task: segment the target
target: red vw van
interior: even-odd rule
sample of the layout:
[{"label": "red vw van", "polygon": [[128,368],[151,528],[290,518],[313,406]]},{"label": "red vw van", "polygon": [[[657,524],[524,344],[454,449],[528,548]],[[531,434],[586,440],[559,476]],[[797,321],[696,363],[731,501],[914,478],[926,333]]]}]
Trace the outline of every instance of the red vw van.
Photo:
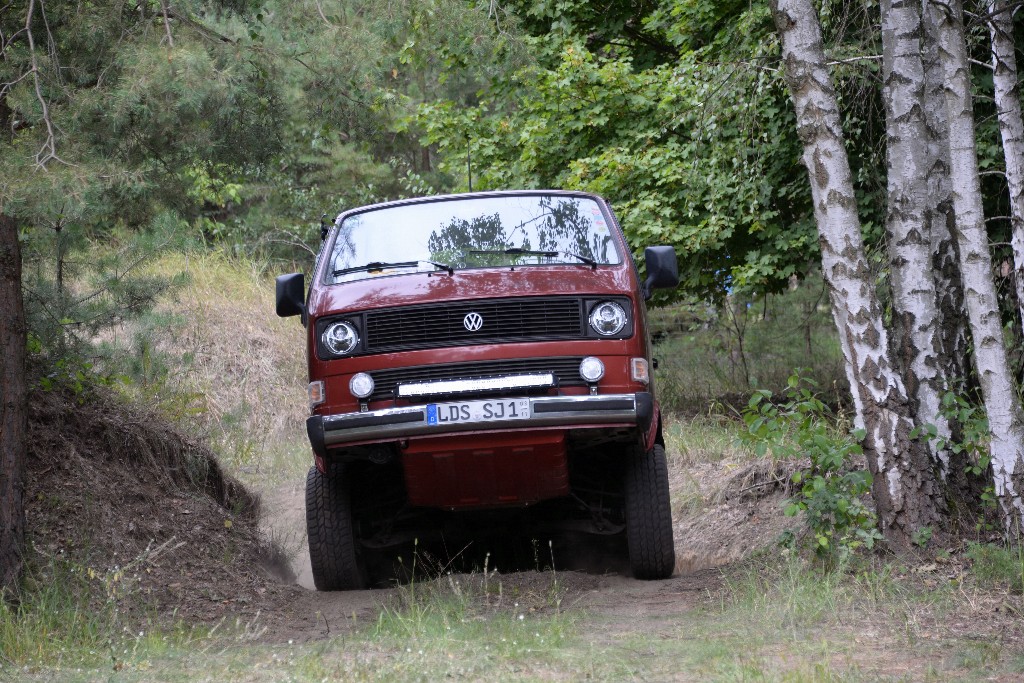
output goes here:
[{"label": "red vw van", "polygon": [[594,194],[547,190],[475,193],[389,202],[343,212],[326,234],[306,292],[301,272],[277,277],[277,314],[299,315],[307,331],[310,412],[306,427],[316,463],[308,473],[306,496],[309,547],[315,586],[320,590],[356,589],[368,585],[369,557],[389,546],[484,518],[499,525],[503,514],[525,514],[542,525],[625,537],[632,573],[643,580],[669,577],[674,569],[674,549],[661,416],[654,389],[644,303],[653,289],[678,284],[676,255],[670,246],[645,249],[646,281],[642,281],[608,202]]}]

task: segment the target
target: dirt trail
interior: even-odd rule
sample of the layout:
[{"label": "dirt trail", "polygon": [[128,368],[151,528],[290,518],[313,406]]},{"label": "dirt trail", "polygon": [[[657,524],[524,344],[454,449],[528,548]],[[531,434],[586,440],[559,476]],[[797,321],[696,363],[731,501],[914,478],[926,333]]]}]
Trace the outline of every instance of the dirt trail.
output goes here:
[{"label": "dirt trail", "polygon": [[[601,638],[613,639],[622,634],[635,632],[638,627],[657,630],[659,622],[668,626],[672,616],[692,610],[701,598],[719,590],[721,578],[718,568],[774,541],[785,524],[775,495],[760,497],[731,495],[727,492],[708,491],[709,505],[697,515],[676,515],[677,574],[665,581],[640,581],[615,573],[558,572],[558,581],[565,593],[563,606],[584,609],[600,626]],[[395,589],[318,593],[313,587],[305,536],[304,488],[301,481],[264,493],[264,530],[287,551],[296,578],[295,585],[286,588],[264,615],[265,639],[272,642],[315,640],[333,636],[376,619],[381,604],[386,604]],[[524,593],[540,590],[552,580],[549,572],[526,571],[499,575],[506,588]],[[749,488],[749,476],[739,488]]]},{"label": "dirt trail", "polygon": [[[641,581],[617,575],[596,575],[579,572],[559,572],[555,579],[550,572],[525,571],[497,575],[492,580],[501,582],[508,595],[544,595],[553,580],[557,580],[561,596],[561,609],[587,612],[591,641],[613,643],[639,632],[656,634],[673,628],[674,617],[693,610],[703,598],[718,590],[721,579],[718,570],[707,569],[691,573],[678,574],[664,581]],[[389,589],[320,593],[295,586],[280,596],[279,604],[263,615],[261,622],[267,629],[262,639],[266,642],[309,642],[340,635],[353,629],[374,623],[381,607],[389,603],[397,589]],[[455,575],[454,580],[469,581],[475,578]]]}]

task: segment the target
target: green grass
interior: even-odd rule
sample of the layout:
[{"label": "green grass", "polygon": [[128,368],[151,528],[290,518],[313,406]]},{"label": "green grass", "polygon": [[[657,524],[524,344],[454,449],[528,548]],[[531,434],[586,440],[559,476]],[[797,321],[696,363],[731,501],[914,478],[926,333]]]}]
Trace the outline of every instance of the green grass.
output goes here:
[{"label": "green grass", "polygon": [[742,423],[727,416],[714,414],[689,417],[677,415],[667,415],[664,424],[664,435],[669,463],[671,503],[674,517],[678,519],[699,514],[720,491],[727,477],[721,474],[758,458],[752,446],[739,440],[739,436],[744,427]]},{"label": "green grass", "polygon": [[495,574],[447,575],[411,584],[383,595],[375,619],[331,625],[336,636],[315,642],[270,644],[260,641],[260,623],[237,623],[204,630],[169,627],[115,634],[99,620],[80,622],[75,614],[71,591],[58,595],[55,603],[36,602],[34,607],[51,612],[50,624],[64,624],[71,639],[52,638],[52,627],[36,627],[30,635],[55,642],[42,659],[26,649],[10,649],[5,635],[4,677],[29,680],[206,681],[407,681],[472,680],[888,681],[1010,680],[1024,669],[1023,653],[996,637],[940,629],[934,615],[959,612],[957,619],[969,618],[969,597],[957,586],[928,586],[901,565],[863,559],[828,572],[797,556],[763,556],[724,573],[720,589],[709,590],[666,611],[654,590],[612,612],[580,608],[574,595],[555,571],[511,578]]},{"label": "green grass", "polygon": [[969,544],[966,555],[972,562],[972,572],[984,585],[997,588],[1005,588],[1017,594],[1024,593],[1024,543],[1019,542],[1016,546],[976,543]]},{"label": "green grass", "polygon": [[[949,634],[929,622],[931,615],[963,611],[967,606],[961,593],[953,587],[922,586],[912,575],[899,575],[900,565],[881,563],[824,571],[794,555],[782,558],[767,556],[726,572],[723,590],[695,609],[661,618],[662,625],[636,629],[636,634],[601,650],[602,654],[589,665],[595,680],[794,681],[824,681],[985,680],[1000,673],[1009,679],[1021,668],[1021,653],[995,639]],[[582,624],[581,633],[594,633],[591,624]]]},{"label": "green grass", "polygon": [[128,663],[151,657],[159,653],[187,648],[210,637],[209,629],[174,621],[152,628],[153,619],[136,593],[137,583],[136,566],[100,568],[55,557],[41,567],[30,567],[20,591],[8,601],[0,601],[0,674],[18,671],[29,675],[36,672],[67,673],[78,671],[118,670]]},{"label": "green grass", "polygon": [[664,424],[664,436],[669,457],[677,459],[677,466],[682,467],[700,463],[715,463],[723,461],[742,462],[756,458],[754,447],[738,439],[745,427],[739,420],[720,415],[700,415],[693,417],[675,415],[666,417]]},{"label": "green grass", "polygon": [[276,681],[368,680],[383,681],[507,679],[525,671],[559,670],[558,660],[565,648],[576,641],[576,625],[583,614],[563,609],[564,590],[555,571],[540,575],[525,589],[520,582],[510,588],[497,574],[448,575],[398,588],[381,601],[377,620],[350,628],[334,624],[344,635],[314,643],[252,644],[253,637],[261,632],[258,624],[238,624],[211,632],[158,632],[118,637],[100,628],[94,638],[83,638],[79,630],[72,656],[56,659],[11,659],[4,673],[43,678],[59,675],[68,680],[91,680],[116,674],[116,680],[133,681],[159,680]]}]

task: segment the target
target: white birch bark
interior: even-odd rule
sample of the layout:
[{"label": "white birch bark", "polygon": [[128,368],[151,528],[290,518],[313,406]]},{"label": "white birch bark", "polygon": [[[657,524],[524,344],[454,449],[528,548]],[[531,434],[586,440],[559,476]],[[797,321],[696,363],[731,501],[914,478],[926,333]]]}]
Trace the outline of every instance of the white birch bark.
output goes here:
[{"label": "white birch bark", "polygon": [[1021,491],[1024,480],[1024,417],[1010,373],[992,272],[992,264],[985,224],[977,162],[969,67],[964,37],[962,6],[960,0],[943,0],[941,5],[931,2],[928,10],[935,13],[940,53],[945,79],[950,148],[950,175],[956,219],[955,231],[958,242],[977,374],[981,387],[991,435],[991,462],[996,496],[1001,506],[1007,531],[1020,526],[1024,513]]},{"label": "white birch bark", "polygon": [[894,310],[894,351],[899,359],[906,387],[912,399],[918,426],[928,422],[936,426],[937,438],[929,441],[929,449],[944,479],[949,465],[948,445],[951,434],[948,422],[940,413],[941,395],[947,384],[938,355],[938,327],[935,284],[931,277],[921,277],[931,271],[932,248],[929,225],[927,176],[929,168],[928,138],[924,111],[925,77],[922,55],[922,28],[920,0],[882,0],[881,11],[883,58],[883,99],[886,109],[888,208],[886,225]]},{"label": "white birch bark", "polygon": [[866,433],[863,445],[873,480],[873,494],[883,533],[895,543],[904,544],[919,529],[941,522],[937,507],[941,498],[926,447],[909,436],[914,426],[905,386],[890,360],[887,334],[865,256],[849,164],[844,145],[835,92],[827,69],[818,19],[811,0],[771,0],[771,10],[781,42],[784,70],[796,112],[798,133],[803,144],[803,162],[808,170],[822,256],[823,272],[829,291],[840,335],[847,340],[843,347],[853,380],[851,390],[859,396]]},{"label": "white birch bark", "polygon": [[[952,382],[967,380],[971,367],[962,278],[959,265],[959,254],[953,228],[955,220],[949,172],[949,126],[946,112],[944,74],[938,48],[937,28],[933,12],[923,11],[923,61],[926,85],[924,95],[929,161],[927,177],[929,203],[926,212],[933,254],[931,273],[935,284],[940,360],[946,377]],[[926,10],[930,0],[924,0],[922,4]]]},{"label": "white birch bark", "polygon": [[1024,121],[1022,117],[1013,32],[1013,18],[1008,0],[989,0],[990,17],[989,24],[991,38],[994,94],[1004,152],[1006,178],[1009,191],[1012,230],[1011,243],[1014,260],[1015,282],[1019,314],[1024,325]]},{"label": "white birch bark", "polygon": [[[864,421],[864,407],[860,392],[855,389],[858,380],[852,363],[847,361],[852,357],[848,336],[839,333],[840,348],[844,359],[844,371],[849,385],[854,409],[853,424],[856,430],[867,430]],[[845,330],[847,326],[847,317],[845,309],[832,300],[831,293],[831,288],[829,288],[830,304],[833,320],[837,330]]]}]

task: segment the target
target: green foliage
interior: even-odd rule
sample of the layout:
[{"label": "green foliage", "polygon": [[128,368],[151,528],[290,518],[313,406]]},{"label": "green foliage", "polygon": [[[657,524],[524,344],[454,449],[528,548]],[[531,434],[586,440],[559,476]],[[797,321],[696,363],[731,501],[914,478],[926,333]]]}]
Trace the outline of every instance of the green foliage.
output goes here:
[{"label": "green foliage", "polygon": [[[933,442],[937,449],[946,450],[957,456],[956,461],[963,464],[965,473],[973,478],[988,478],[991,459],[990,445],[991,434],[984,406],[973,403],[963,396],[953,391],[947,391],[941,398],[940,413],[949,424],[957,425],[957,438],[945,438],[940,436],[935,425],[927,422],[911,432],[911,437],[926,439]],[[987,484],[980,494],[982,506],[993,511],[997,505],[993,484]],[[981,520],[980,525],[987,524]]]},{"label": "green foliage", "polygon": [[138,268],[169,246],[200,242],[227,245],[230,251],[306,259],[317,239],[318,217],[355,205],[446,188],[416,130],[398,125],[400,115],[418,102],[441,97],[467,101],[488,79],[525,56],[511,34],[494,35],[486,6],[466,8],[460,0],[410,0],[386,5],[347,0],[326,9],[320,2],[209,2],[193,0],[175,4],[167,18],[160,3],[144,3],[134,10],[53,0],[2,13],[0,35],[8,36],[0,63],[0,127],[12,133],[0,139],[0,211],[16,219],[24,242],[28,313],[41,358],[57,358],[82,353],[104,331],[144,312],[172,282],[142,277]]},{"label": "green foliage", "polygon": [[[416,120],[426,132],[426,141],[438,145],[444,170],[463,179],[467,153],[473,158],[474,187],[491,188],[553,186],[600,192],[612,201],[628,238],[637,250],[651,243],[674,244],[679,252],[683,290],[721,298],[729,287],[777,291],[791,275],[800,274],[817,245],[804,193],[798,142],[789,132],[794,126],[783,84],[776,73],[755,67],[774,47],[764,6],[745,12],[729,30],[762,38],[739,46],[754,66],[720,63],[713,48],[687,53],[671,63],[639,69],[632,55],[597,53],[579,38],[564,40],[548,64],[522,70],[507,85],[474,107],[448,101],[421,105]],[[520,105],[507,107],[510,96]]]},{"label": "green foliage", "polygon": [[[972,404],[963,397],[948,391],[941,399],[941,412],[950,422],[959,425],[961,433],[959,441],[938,440],[938,448],[949,448],[953,453],[966,455],[968,461],[967,470],[970,475],[979,476],[987,473],[991,458],[989,449],[991,436],[987,418],[983,406]],[[930,429],[928,435],[938,438]]]},{"label": "green foliage", "polygon": [[1018,537],[1018,544],[1014,546],[979,543],[969,543],[966,553],[967,558],[972,562],[971,568],[973,573],[983,585],[1008,588],[1018,594],[1024,593],[1024,548]]},{"label": "green foliage", "polygon": [[23,254],[26,310],[32,342],[30,348],[35,362],[44,369],[44,379],[73,378],[84,370],[89,374],[100,368],[101,355],[96,351],[95,342],[110,330],[147,312],[159,296],[182,284],[183,276],[152,275],[145,272],[146,267],[177,241],[178,220],[167,214],[155,217],[145,231],[107,230],[102,246],[88,233],[89,226],[59,215],[56,223],[29,229]]},{"label": "green foliage", "polygon": [[790,377],[784,400],[776,403],[768,391],[755,392],[742,416],[748,430],[742,437],[752,442],[759,453],[793,459],[810,458],[810,469],[792,474],[792,482],[798,486],[798,494],[785,502],[785,513],[792,517],[804,512],[813,538],[813,549],[820,556],[831,559],[839,558],[862,546],[870,548],[881,538],[873,512],[864,505],[862,497],[870,492],[871,476],[866,470],[854,469],[851,460],[862,452],[858,443],[865,435],[857,432],[847,435],[837,431],[830,410],[812,392],[810,382],[796,374]]},{"label": "green foliage", "polygon": [[[166,41],[151,3],[126,13],[113,6],[96,7],[60,1],[35,4],[25,32],[26,10],[5,12],[0,22],[4,35],[16,37],[5,46],[0,92],[0,118],[12,134],[0,141],[0,154],[8,161],[0,170],[0,210],[15,219],[22,239],[27,317],[39,366],[80,387],[84,368],[98,367],[92,345],[110,330],[144,313],[179,278],[149,276],[142,272],[150,260],[188,240],[191,223],[203,230],[216,223],[200,222],[204,205],[238,198],[231,185],[213,183],[214,171],[264,163],[280,149],[275,131],[279,114],[264,63],[257,54],[238,61],[236,37],[218,34],[191,18],[179,26],[173,45]],[[175,9],[186,18],[195,9],[186,4]]]},{"label": "green foliage", "polygon": [[652,309],[647,316],[654,344],[654,356],[659,360],[655,378],[660,402],[668,410],[690,414],[704,412],[712,405],[721,404],[741,409],[754,387],[783,392],[794,367],[809,367],[807,376],[819,384],[828,403],[838,403],[847,390],[843,361],[823,284],[818,276],[811,276],[797,286],[776,295],[757,297],[735,294],[727,298],[717,307],[699,302],[684,302]]},{"label": "green foliage", "polygon": [[[436,168],[433,152],[419,143],[422,132],[406,116],[420,103],[438,100],[472,102],[489,81],[527,59],[520,43],[509,31],[516,22],[490,5],[468,5],[460,0],[407,0],[384,4],[353,0],[331,3],[266,1],[255,14],[220,17],[213,24],[230,35],[240,34],[237,50],[241,60],[255,59],[263,68],[268,100],[275,105],[276,126],[269,134],[277,145],[275,154],[264,163],[236,163],[209,169],[216,182],[238,186],[238,197],[225,201],[206,201],[188,217],[206,238],[228,246],[237,256],[257,254],[290,260],[307,260],[317,241],[320,215],[332,217],[345,208],[396,198],[431,194],[451,188],[447,175]],[[492,28],[501,14],[500,31]]]}]

